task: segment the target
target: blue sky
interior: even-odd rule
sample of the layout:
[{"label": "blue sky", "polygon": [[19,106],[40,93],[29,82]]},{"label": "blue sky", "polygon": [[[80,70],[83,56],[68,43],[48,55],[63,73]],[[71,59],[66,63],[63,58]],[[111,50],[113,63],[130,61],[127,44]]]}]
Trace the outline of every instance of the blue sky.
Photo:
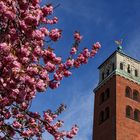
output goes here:
[{"label": "blue sky", "polygon": [[[73,41],[72,37],[74,31],[76,30],[80,31],[84,38],[81,44],[81,48],[86,47],[90,47],[93,42],[99,41],[102,45],[101,49],[94,59],[90,60],[88,64],[84,66],[77,70],[73,70],[73,75],[69,78],[63,80],[59,88],[55,90],[48,90],[44,93],[38,94],[37,98],[33,102],[32,109],[40,112],[49,108],[54,110],[58,107],[60,103],[65,103],[67,106],[67,110],[62,114],[60,118],[65,122],[63,129],[68,130],[71,128],[72,124],[77,124],[80,128],[79,132],[73,140],[91,140],[92,136],[93,113],[94,107],[94,98],[93,89],[97,86],[98,82],[98,72],[97,67],[110,55],[116,50],[116,46],[114,40],[124,38],[123,48],[124,52],[129,55],[137,59],[140,59],[140,54],[139,56],[140,48],[140,7],[140,0],[85,0],[77,0],[79,1],[71,0],[55,0],[49,1],[56,5],[59,3],[62,5],[55,10],[54,15],[59,18],[59,22],[56,27],[63,29],[63,37],[58,43],[53,45],[56,50],[57,54],[63,56],[65,59],[71,47]],[[53,140],[52,136],[45,134],[45,139],[49,140]],[[45,0],[42,0],[42,4],[46,2]]]}]

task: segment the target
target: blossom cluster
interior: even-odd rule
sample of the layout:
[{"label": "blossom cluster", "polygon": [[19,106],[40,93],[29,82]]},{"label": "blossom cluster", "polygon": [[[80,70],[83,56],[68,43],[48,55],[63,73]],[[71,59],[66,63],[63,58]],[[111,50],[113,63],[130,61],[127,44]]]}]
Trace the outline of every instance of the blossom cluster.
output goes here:
[{"label": "blossom cluster", "polygon": [[[61,38],[62,34],[62,30],[55,28],[48,28],[48,26],[56,24],[59,18],[55,17],[50,18],[54,11],[53,5],[47,4],[42,7],[40,5],[40,0],[1,0],[0,3],[0,47],[0,115],[0,128],[2,135],[0,135],[0,139],[4,140],[13,138],[18,133],[19,138],[25,138],[27,139],[36,138],[40,140],[42,139],[42,134],[45,130],[54,136],[55,140],[59,140],[65,137],[72,138],[77,134],[78,128],[75,124],[70,131],[59,131],[59,127],[63,126],[63,121],[58,120],[55,124],[53,122],[57,117],[59,113],[52,113],[52,111],[46,111],[42,117],[39,113],[29,111],[32,100],[36,97],[36,93],[43,92],[48,88],[54,89],[59,87],[61,81],[64,77],[68,77],[72,74],[71,69],[80,67],[83,64],[87,63],[90,57],[94,57],[98,50],[101,46],[99,42],[95,43],[90,51],[86,48],[79,53],[78,54],[79,44],[81,41],[82,37],[79,32],[74,32],[74,38],[75,42],[71,49],[70,53],[67,60],[65,61],[60,57],[56,55],[55,50],[48,46],[44,44],[49,41],[56,42]],[[12,120],[12,124],[7,122]]]}]

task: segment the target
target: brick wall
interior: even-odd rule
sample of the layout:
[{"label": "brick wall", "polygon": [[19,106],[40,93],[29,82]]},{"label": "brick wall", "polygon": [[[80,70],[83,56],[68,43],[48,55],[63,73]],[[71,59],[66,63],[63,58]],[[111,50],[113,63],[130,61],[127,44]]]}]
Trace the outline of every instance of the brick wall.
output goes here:
[{"label": "brick wall", "polygon": [[[94,110],[94,118],[93,135],[93,140],[115,140],[115,124],[116,116],[115,114],[116,110],[115,112],[116,107],[115,104],[116,98],[115,94],[116,88],[116,77],[114,76],[97,90],[95,95]],[[103,123],[99,124],[99,116],[100,112],[106,108],[107,107],[111,108],[110,109],[110,118],[104,121]],[[108,87],[110,90],[110,95],[109,99],[104,102],[101,105],[99,101],[100,96]]]},{"label": "brick wall", "polygon": [[[140,122],[138,122],[133,119],[127,118],[126,115],[126,106],[128,105],[132,107],[133,109],[137,109],[140,110],[140,102],[135,101],[125,96],[125,92],[126,86],[129,86],[132,90],[133,91],[134,89],[140,92],[140,85],[131,81],[120,76],[113,76],[113,77],[109,79],[106,83],[99,88],[98,89],[95,94],[94,111],[94,117],[93,136],[93,140],[140,140]],[[99,113],[107,107],[110,107],[110,116],[107,120],[100,124],[99,123]],[[108,87],[110,90],[110,95],[109,99],[104,102],[101,105],[99,101],[100,100],[99,98],[102,92],[104,92]]]},{"label": "brick wall", "polygon": [[126,105],[128,105],[132,107],[134,109],[139,109],[140,111],[140,102],[138,102],[126,97],[125,94],[125,90],[126,86],[129,86],[132,90],[133,91],[134,89],[140,91],[140,85],[124,78],[120,76],[117,76],[116,79],[116,84],[117,82],[116,88],[117,86],[116,91],[117,95],[116,96],[116,127],[117,139],[115,140],[140,140],[140,122],[138,122],[132,119],[127,118],[126,115]]}]

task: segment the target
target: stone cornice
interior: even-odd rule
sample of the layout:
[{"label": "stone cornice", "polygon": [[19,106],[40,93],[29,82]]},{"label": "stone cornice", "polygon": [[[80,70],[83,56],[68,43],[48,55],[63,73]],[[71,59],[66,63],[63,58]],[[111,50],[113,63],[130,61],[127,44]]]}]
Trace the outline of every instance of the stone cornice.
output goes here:
[{"label": "stone cornice", "polygon": [[101,81],[93,91],[94,93],[103,85],[109,80],[110,80],[110,78],[114,75],[118,75],[124,77],[124,78],[129,80],[133,82],[138,84],[139,86],[140,84],[140,78],[138,77],[133,76],[133,75],[126,72],[122,70],[117,69],[113,71],[102,81]]}]

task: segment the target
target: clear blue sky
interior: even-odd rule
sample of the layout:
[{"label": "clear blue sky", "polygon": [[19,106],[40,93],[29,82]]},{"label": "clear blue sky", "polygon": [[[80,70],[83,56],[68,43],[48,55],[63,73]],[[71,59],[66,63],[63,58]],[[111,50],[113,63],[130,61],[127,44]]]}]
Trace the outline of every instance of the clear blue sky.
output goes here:
[{"label": "clear blue sky", "polygon": [[[56,90],[47,90],[46,93],[40,94],[37,97],[33,102],[33,106],[32,109],[40,112],[49,108],[54,110],[58,107],[60,103],[65,103],[68,107],[66,111],[61,115],[61,119],[65,120],[65,124],[63,128],[69,130],[73,124],[77,124],[80,128],[79,132],[73,140],[91,140],[92,135],[92,131],[94,102],[94,97],[92,92],[98,83],[98,72],[97,68],[110,54],[116,50],[116,46],[113,40],[124,38],[124,42],[123,45],[125,53],[137,59],[140,59],[140,54],[139,56],[140,48],[140,0],[76,0],[52,0],[53,4],[57,5],[60,2],[61,6],[55,10],[55,14],[59,19],[59,23],[56,25],[63,30],[63,37],[57,44],[53,44],[54,48],[57,50],[57,54],[63,56],[65,59],[67,55],[73,40],[72,37],[74,31],[76,30],[80,31],[83,36],[84,34],[84,39],[81,44],[81,48],[91,46],[93,42],[98,41],[103,45],[101,49],[94,59],[90,60],[88,64],[84,66],[77,70],[73,71],[73,75],[69,78],[63,80],[61,86]],[[53,138],[46,134],[44,139],[53,140]],[[43,4],[47,0],[42,0]]]}]

